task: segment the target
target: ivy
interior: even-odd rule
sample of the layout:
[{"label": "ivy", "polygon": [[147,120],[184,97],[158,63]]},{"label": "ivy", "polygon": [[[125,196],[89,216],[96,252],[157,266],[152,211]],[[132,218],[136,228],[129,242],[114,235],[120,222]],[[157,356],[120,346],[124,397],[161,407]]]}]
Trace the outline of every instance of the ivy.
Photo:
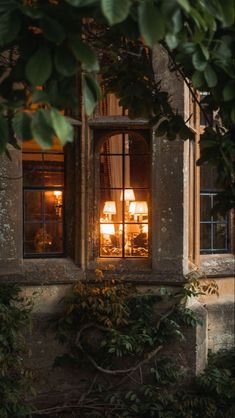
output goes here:
[{"label": "ivy", "polygon": [[0,288],[0,401],[0,418],[23,418],[30,416],[31,407],[24,400],[26,393],[29,393],[31,389],[31,372],[24,368],[23,363],[23,356],[26,347],[23,334],[26,328],[29,324],[29,320],[31,309],[31,302],[22,299],[19,295],[20,290],[17,286],[7,285],[1,285]]}]

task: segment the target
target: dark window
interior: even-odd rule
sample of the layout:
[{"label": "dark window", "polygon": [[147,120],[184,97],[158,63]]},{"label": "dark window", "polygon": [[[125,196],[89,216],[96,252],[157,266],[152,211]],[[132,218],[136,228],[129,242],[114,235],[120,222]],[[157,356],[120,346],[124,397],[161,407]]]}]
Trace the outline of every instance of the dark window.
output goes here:
[{"label": "dark window", "polygon": [[150,189],[150,181],[149,174],[150,170],[149,149],[146,139],[138,134],[132,132],[130,133],[122,133],[111,136],[103,143],[100,152],[100,257],[148,257],[148,241]]},{"label": "dark window", "polygon": [[214,205],[216,195],[219,190],[216,186],[215,182],[216,178],[216,173],[215,169],[209,168],[205,166],[201,166],[201,182],[200,205],[200,239],[201,243],[200,246],[200,250],[201,254],[208,254],[225,253],[229,252],[228,240],[229,236],[229,227],[228,216],[222,216],[218,214],[212,214],[212,209]]},{"label": "dark window", "polygon": [[208,93],[200,93],[200,124],[201,126],[205,126],[212,125],[213,123],[213,112],[210,110],[209,109],[208,97],[209,97]]},{"label": "dark window", "polygon": [[24,223],[24,256],[58,256],[62,255],[64,251],[63,236],[64,236],[63,213],[64,180],[64,155],[62,150],[54,150],[46,152],[29,150],[29,148],[23,148],[23,201]]}]

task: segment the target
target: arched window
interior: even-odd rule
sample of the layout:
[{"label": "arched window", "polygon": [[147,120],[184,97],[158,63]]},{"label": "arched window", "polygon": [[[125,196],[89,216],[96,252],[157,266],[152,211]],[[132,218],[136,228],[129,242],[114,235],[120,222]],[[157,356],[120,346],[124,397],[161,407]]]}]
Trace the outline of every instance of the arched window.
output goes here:
[{"label": "arched window", "polygon": [[108,137],[102,144],[100,151],[100,257],[117,257],[121,258],[148,257],[149,251],[149,220],[150,198],[150,169],[149,146],[145,137],[135,132],[130,131],[125,133],[118,133]]}]

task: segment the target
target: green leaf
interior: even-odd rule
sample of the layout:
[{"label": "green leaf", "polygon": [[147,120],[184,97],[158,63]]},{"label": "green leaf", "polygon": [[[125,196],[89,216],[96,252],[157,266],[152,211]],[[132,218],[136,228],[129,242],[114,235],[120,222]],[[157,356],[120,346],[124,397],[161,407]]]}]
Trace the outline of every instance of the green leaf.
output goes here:
[{"label": "green leaf", "polygon": [[194,66],[196,70],[200,71],[204,71],[207,65],[207,61],[206,61],[204,56],[201,51],[197,51],[193,54],[192,61]]},{"label": "green leaf", "polygon": [[78,7],[85,7],[95,3],[99,1],[97,0],[65,0],[65,1],[73,6]]},{"label": "green leaf", "polygon": [[8,12],[0,16],[0,46],[6,45],[16,39],[19,32],[21,28],[22,24],[19,14],[14,11],[12,13]]},{"label": "green leaf", "polygon": [[204,72],[205,79],[207,83],[207,85],[211,88],[216,86],[217,82],[217,76],[215,72],[211,66],[211,65],[208,64]]},{"label": "green leaf", "polygon": [[209,52],[207,48],[202,44],[200,46],[203,54],[206,60],[209,60]]},{"label": "green leaf", "polygon": [[77,70],[77,63],[73,53],[64,46],[60,46],[59,48],[58,46],[55,52],[55,56],[54,59],[56,68],[59,73],[67,77],[71,76],[75,74]]},{"label": "green leaf", "polygon": [[28,113],[24,112],[18,112],[13,119],[12,125],[17,138],[23,141],[31,140],[33,137],[31,129],[31,124],[32,118]]},{"label": "green leaf", "polygon": [[196,48],[196,47],[195,43],[191,42],[185,42],[180,45],[182,46],[180,46],[182,51],[186,54],[190,54],[190,55],[194,53]]},{"label": "green leaf", "polygon": [[43,35],[49,40],[55,43],[59,44],[64,40],[66,35],[64,29],[60,23],[59,23],[55,20],[49,17],[42,18],[40,23],[43,33]]},{"label": "green leaf", "polygon": [[233,106],[232,110],[231,108],[230,116],[233,123],[235,123],[235,106]]},{"label": "green leaf", "polygon": [[84,77],[84,84],[83,88],[84,92],[84,99],[85,109],[88,116],[92,114],[97,103],[100,98],[100,90],[96,80],[90,76],[86,75]]},{"label": "green leaf", "polygon": [[7,119],[1,114],[0,115],[0,154],[1,154],[5,151],[8,140],[9,134]]},{"label": "green leaf", "polygon": [[49,148],[51,147],[53,142],[53,138],[55,134],[54,131],[50,125],[50,121],[49,117],[50,117],[49,111],[47,111],[43,109],[39,109],[33,116],[32,118],[31,127],[34,139],[40,144],[38,145],[42,146],[44,148]]},{"label": "green leaf", "polygon": [[177,37],[173,34],[167,34],[165,38],[167,44],[170,49],[174,49],[178,46],[178,42],[179,42]]},{"label": "green leaf", "polygon": [[65,117],[61,115],[57,109],[52,108],[51,110],[50,108],[50,115],[52,123],[52,126],[56,134],[60,141],[63,146],[68,142],[72,142],[74,137],[74,131],[72,126]]},{"label": "green leaf", "polygon": [[130,6],[130,1],[128,0],[101,0],[101,5],[104,16],[106,17],[110,25],[113,25],[122,22],[128,17]]},{"label": "green leaf", "polygon": [[169,121],[166,119],[160,123],[155,132],[156,135],[158,136],[162,136],[167,132],[169,125]]},{"label": "green leaf", "polygon": [[193,75],[192,76],[192,82],[194,86],[194,87],[198,88],[202,87],[205,82],[204,78],[203,73],[199,71],[195,71]]},{"label": "green leaf", "polygon": [[39,19],[43,17],[44,16],[44,12],[38,8],[36,7],[29,6],[23,5],[22,7],[22,4],[20,8],[24,15],[28,16],[33,19]]},{"label": "green leaf", "polygon": [[189,2],[187,1],[189,0],[177,0],[177,2],[185,11],[189,12],[191,7]]},{"label": "green leaf", "polygon": [[148,46],[153,47],[157,42],[163,38],[165,31],[165,24],[164,19],[159,9],[158,10],[152,0],[147,0],[140,4],[138,10],[139,24],[141,33],[146,42]]},{"label": "green leaf", "polygon": [[51,57],[49,51],[47,47],[42,45],[39,48],[32,56],[29,60],[26,66],[26,75],[27,79],[31,82],[32,85],[37,86],[42,86],[49,78],[51,74],[52,70],[52,62]]},{"label": "green leaf", "polygon": [[77,38],[70,41],[69,44],[74,55],[78,61],[82,62],[83,68],[89,71],[99,71],[99,65],[96,54],[95,53],[87,44],[83,43],[80,39]]},{"label": "green leaf", "polygon": [[222,8],[222,12],[223,12],[222,16],[222,20],[225,27],[228,26],[233,25],[235,20],[235,7],[234,0],[223,0],[225,1],[221,1],[220,7]]},{"label": "green leaf", "polygon": [[223,97],[225,101],[229,101],[234,99],[235,95],[235,82],[233,81],[231,81],[224,87],[223,92]]}]

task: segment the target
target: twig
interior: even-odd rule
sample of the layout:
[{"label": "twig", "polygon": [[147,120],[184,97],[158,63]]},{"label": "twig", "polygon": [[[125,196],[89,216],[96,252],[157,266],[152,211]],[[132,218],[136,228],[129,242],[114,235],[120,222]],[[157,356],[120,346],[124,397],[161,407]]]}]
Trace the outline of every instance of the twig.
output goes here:
[{"label": "twig", "polygon": [[193,98],[199,107],[203,114],[209,126],[212,126],[207,114],[205,110],[201,104],[200,100],[198,100],[197,96],[195,93],[191,83],[189,82],[187,78],[184,74],[180,67],[176,62],[174,57],[170,50],[169,50],[165,44],[162,44],[163,46],[166,50],[177,73],[178,72],[180,74],[190,91],[193,97]]},{"label": "twig", "polygon": [[170,309],[163,315],[162,314],[156,325],[156,328],[159,329],[161,323],[172,314],[175,308],[175,304],[173,305],[172,305]]},{"label": "twig", "polygon": [[150,361],[162,348],[162,346],[159,346],[153,351],[143,360],[133,367],[126,369],[119,369],[113,370],[104,368],[96,363],[96,362],[90,355],[86,353],[81,344],[77,345],[80,349],[85,355],[94,367],[101,372],[107,374],[116,376],[114,375],[124,374],[136,371],[139,367]]}]

